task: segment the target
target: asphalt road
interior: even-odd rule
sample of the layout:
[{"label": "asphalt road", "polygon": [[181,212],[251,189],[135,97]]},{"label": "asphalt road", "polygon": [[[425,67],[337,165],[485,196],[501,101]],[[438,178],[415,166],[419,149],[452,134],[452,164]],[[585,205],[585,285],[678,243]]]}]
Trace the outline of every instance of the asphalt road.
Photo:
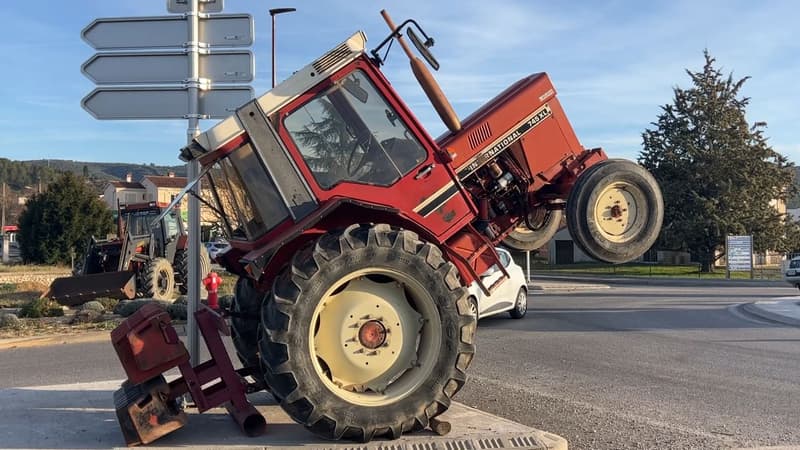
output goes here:
[{"label": "asphalt road", "polygon": [[743,302],[797,294],[792,288],[738,287],[689,288],[651,285],[616,287],[600,291],[529,296],[528,318],[518,321],[503,318],[480,321],[478,336],[478,354],[471,370],[471,378],[457,399],[474,407],[566,437],[573,449],[645,449],[721,448],[800,444],[800,328],[783,326],[745,317],[734,306]]},{"label": "asphalt road", "polygon": [[[617,287],[608,290],[530,296],[528,317],[520,321],[494,317],[480,322],[478,333],[478,353],[470,371],[471,378],[456,400],[477,408],[566,437],[572,449],[645,449],[721,448],[800,444],[800,328],[782,326],[743,316],[732,306],[744,302],[797,294],[792,288],[738,287],[689,288],[650,285]],[[125,378],[109,342],[0,350],[0,388],[68,383]]]}]

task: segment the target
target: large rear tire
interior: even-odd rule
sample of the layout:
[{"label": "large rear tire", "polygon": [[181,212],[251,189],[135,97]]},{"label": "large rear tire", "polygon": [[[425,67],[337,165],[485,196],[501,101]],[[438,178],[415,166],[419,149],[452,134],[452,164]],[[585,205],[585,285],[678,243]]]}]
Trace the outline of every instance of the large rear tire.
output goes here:
[{"label": "large rear tire", "polygon": [[567,204],[567,221],[571,237],[587,255],[597,260],[612,263],[624,263],[639,257],[653,245],[658,237],[663,219],[664,211],[662,196],[657,182],[646,169],[628,160],[614,159],[599,162],[581,174],[570,192]]},{"label": "large rear tire", "polygon": [[523,221],[503,240],[503,244],[519,251],[531,251],[536,250],[547,244],[557,232],[559,230],[563,215],[563,211],[558,209],[553,210],[549,210],[544,207],[538,207],[530,212],[528,221],[534,228],[529,227],[527,222]]},{"label": "large rear tire", "polygon": [[[175,270],[175,281],[180,293],[184,295],[188,294],[188,251],[184,249],[182,250],[177,250],[175,256],[175,262],[174,266]],[[203,280],[211,270],[211,261],[207,249],[204,247],[200,247],[200,279]]]},{"label": "large rear tire", "polygon": [[236,283],[232,305],[231,334],[237,355],[244,367],[258,367],[260,363],[258,352],[259,326],[260,312],[263,304],[268,294],[257,291],[252,279],[245,277],[240,277]]},{"label": "large rear tire", "polygon": [[471,314],[466,289],[462,287],[455,266],[444,260],[440,250],[432,244],[421,241],[415,233],[381,224],[373,226],[353,225],[342,232],[326,234],[294,256],[290,265],[274,282],[272,298],[263,305],[262,320],[264,335],[259,345],[266,381],[288,415],[316,434],[329,439],[351,439],[366,442],[377,436],[399,437],[402,433],[426,428],[430,419],[446,411],[454,394],[463,386],[474,352],[475,317]]},{"label": "large rear tire", "polygon": [[142,275],[142,292],[144,296],[158,300],[172,300],[175,284],[173,268],[169,261],[164,258],[155,258],[146,263]]}]

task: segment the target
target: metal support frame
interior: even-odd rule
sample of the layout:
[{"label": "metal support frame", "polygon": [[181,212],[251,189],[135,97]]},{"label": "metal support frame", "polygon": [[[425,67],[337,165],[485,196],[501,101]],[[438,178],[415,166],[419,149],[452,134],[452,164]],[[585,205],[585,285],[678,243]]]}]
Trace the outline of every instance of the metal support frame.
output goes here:
[{"label": "metal support frame", "polygon": [[[200,271],[199,258],[201,241],[200,236],[200,206],[196,196],[201,193],[201,182],[197,182],[192,189],[193,195],[189,196],[188,213],[189,228],[188,233],[188,265],[187,342],[191,365],[196,366],[199,362],[199,341],[198,328],[195,316],[200,304]],[[199,92],[200,88],[199,69],[199,0],[188,0],[189,11],[186,13],[188,25],[187,52],[189,56],[188,111],[187,143],[191,144],[194,138],[199,135]],[[196,159],[187,163],[187,175],[191,181],[199,175],[200,165]]]}]

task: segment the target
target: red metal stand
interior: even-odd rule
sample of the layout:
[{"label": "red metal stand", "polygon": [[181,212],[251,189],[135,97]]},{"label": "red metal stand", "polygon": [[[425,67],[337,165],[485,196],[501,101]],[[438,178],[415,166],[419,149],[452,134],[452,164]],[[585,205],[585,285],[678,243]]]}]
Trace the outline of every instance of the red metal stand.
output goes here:
[{"label": "red metal stand", "polygon": [[[195,313],[197,323],[211,356],[209,360],[195,367],[190,366],[187,350],[179,340],[167,314],[161,308],[154,305],[146,305],[116,328],[112,333],[113,343],[128,379],[114,395],[116,411],[127,445],[147,444],[185,425],[187,419],[176,399],[187,393],[191,395],[200,413],[221,405],[225,406],[231,416],[247,436],[259,436],[266,431],[266,420],[246,399],[247,383],[234,369],[223,343],[220,334],[230,335],[230,331],[224,319],[213,310],[203,307]],[[183,376],[167,384],[161,373],[177,366]]]}]

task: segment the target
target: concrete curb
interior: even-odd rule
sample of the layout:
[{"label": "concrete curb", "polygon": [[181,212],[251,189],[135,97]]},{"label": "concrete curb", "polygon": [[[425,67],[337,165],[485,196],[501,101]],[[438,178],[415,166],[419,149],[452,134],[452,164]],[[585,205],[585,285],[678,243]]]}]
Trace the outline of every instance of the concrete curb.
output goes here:
[{"label": "concrete curb", "polygon": [[800,304],[796,298],[791,300],[784,300],[762,301],[751,303],[743,304],[743,308],[746,312],[761,318],[788,325],[800,327]]},{"label": "concrete curb", "polygon": [[52,345],[78,343],[99,342],[107,340],[110,342],[110,331],[93,331],[77,334],[60,334],[44,336],[36,336],[0,339],[0,350],[19,348],[27,348]]},{"label": "concrete curb", "polygon": [[[249,396],[250,401],[267,419],[267,434],[253,438],[245,436],[223,408],[214,408],[200,415],[193,409],[187,410],[189,420],[185,427],[167,435],[148,445],[148,448],[241,449],[366,450],[410,450],[502,448],[541,450],[568,450],[567,441],[562,437],[526,426],[455,402],[440,418],[452,424],[452,431],[445,436],[438,436],[427,430],[405,435],[394,441],[378,439],[365,444],[342,441],[326,441],[316,437],[301,425],[295,424],[267,393],[257,393]],[[48,386],[0,389],[0,436],[3,440],[2,448],[85,448],[90,449],[123,448],[124,442],[115,414],[112,392],[119,388],[121,381],[104,381]]]},{"label": "concrete curb", "polygon": [[566,292],[575,291],[594,290],[609,289],[610,285],[595,283],[577,283],[569,282],[571,283],[559,282],[540,282],[536,281],[528,284],[528,288],[533,291],[556,292]]}]

